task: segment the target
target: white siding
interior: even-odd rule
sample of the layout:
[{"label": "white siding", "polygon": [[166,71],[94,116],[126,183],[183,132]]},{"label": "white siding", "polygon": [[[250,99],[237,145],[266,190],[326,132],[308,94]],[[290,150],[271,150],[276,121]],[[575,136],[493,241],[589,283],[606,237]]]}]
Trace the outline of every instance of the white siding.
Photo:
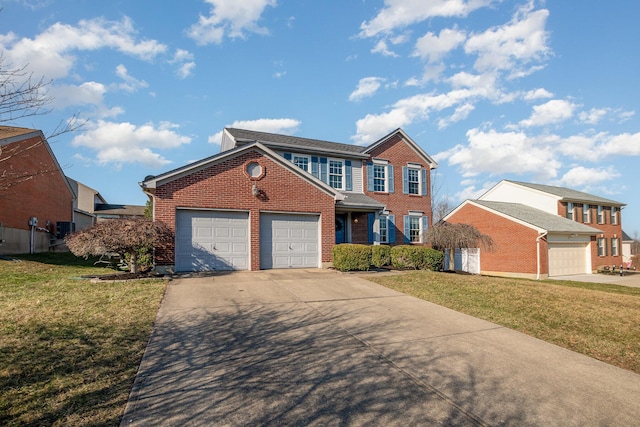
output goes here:
[{"label": "white siding", "polygon": [[478,199],[482,200],[522,204],[539,209],[554,215],[558,215],[558,197],[546,194],[530,188],[520,186],[506,181],[502,181],[495,186],[490,190]]}]

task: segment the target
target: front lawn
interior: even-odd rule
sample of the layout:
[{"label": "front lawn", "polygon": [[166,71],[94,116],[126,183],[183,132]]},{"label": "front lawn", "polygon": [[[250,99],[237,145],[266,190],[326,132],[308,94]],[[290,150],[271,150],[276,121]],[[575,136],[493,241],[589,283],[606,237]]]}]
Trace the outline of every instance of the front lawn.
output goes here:
[{"label": "front lawn", "polygon": [[0,425],[18,426],[29,425],[79,426],[118,425],[124,409],[139,364],[148,340],[165,286],[163,281],[138,281],[95,284],[79,276],[102,274],[112,272],[68,253],[64,254],[45,254],[21,257],[21,262],[0,260]]},{"label": "front lawn", "polygon": [[640,289],[611,285],[555,281],[537,281],[422,271],[386,276],[367,275],[367,279],[395,290],[483,319],[490,321],[640,374]]}]

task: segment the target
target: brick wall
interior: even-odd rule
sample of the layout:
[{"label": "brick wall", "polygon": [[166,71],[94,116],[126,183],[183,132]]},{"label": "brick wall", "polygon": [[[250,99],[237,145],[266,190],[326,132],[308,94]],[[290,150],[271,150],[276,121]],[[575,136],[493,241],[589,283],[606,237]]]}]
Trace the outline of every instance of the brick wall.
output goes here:
[{"label": "brick wall", "polygon": [[[154,203],[154,219],[167,223],[175,231],[175,215],[177,207],[221,209],[236,209],[250,211],[251,270],[259,270],[260,266],[260,211],[315,213],[320,214],[321,231],[321,259],[322,263],[331,261],[331,251],[335,243],[335,201],[332,197],[315,186],[272,160],[257,150],[253,150],[174,180],[157,188]],[[245,165],[251,161],[256,161],[263,167],[264,175],[256,183],[261,192],[259,197],[253,196],[252,189],[254,182],[244,173]],[[157,265],[172,265],[174,261],[174,246],[159,252],[156,258]]]},{"label": "brick wall", "polygon": [[[527,275],[537,274],[537,231],[472,205],[467,204],[455,212],[447,221],[451,223],[463,223],[473,225],[482,233],[492,237],[494,245],[493,253],[481,247],[480,263],[482,272],[494,272],[513,273]],[[542,239],[540,243],[541,263],[541,274],[548,274],[547,253],[547,242]]]},{"label": "brick wall", "polygon": [[[408,214],[408,210],[422,211],[428,218],[430,227],[432,223],[431,188],[431,179],[429,166],[399,135],[396,136],[378,147],[370,153],[372,157],[388,160],[394,167],[394,193],[367,192],[367,175],[366,164],[363,165],[364,189],[365,194],[385,204],[389,210],[391,214],[395,215],[396,229],[396,244],[404,244],[404,225],[403,216]],[[427,196],[408,195],[403,193],[402,167],[406,166],[408,162],[421,164],[427,171]]]},{"label": "brick wall", "polygon": [[[46,222],[51,221],[50,231],[55,232],[55,223],[59,221],[72,221],[73,196],[68,187],[65,179],[42,139],[38,136],[3,146],[0,158],[12,158],[1,163],[0,174],[5,174],[5,178],[0,181],[0,221],[6,227],[25,230],[29,229],[28,221],[30,217],[38,217],[38,227],[46,227]],[[6,189],[6,183],[15,184]]]}]

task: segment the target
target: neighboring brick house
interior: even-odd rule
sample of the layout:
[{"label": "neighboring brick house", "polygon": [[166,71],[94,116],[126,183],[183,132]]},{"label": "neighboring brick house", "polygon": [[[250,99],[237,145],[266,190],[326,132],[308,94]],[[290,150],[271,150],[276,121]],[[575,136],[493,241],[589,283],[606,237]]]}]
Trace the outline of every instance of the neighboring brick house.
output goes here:
[{"label": "neighboring brick house", "polygon": [[480,273],[532,278],[591,273],[601,266],[619,266],[622,262],[622,230],[621,210],[626,204],[567,188],[504,180],[489,190],[477,200],[467,200],[442,219],[447,222],[472,224],[482,233],[492,237],[494,244],[493,251],[483,250],[477,252]]},{"label": "neighboring brick house", "polygon": [[49,251],[51,242],[55,239],[58,223],[70,223],[72,218],[74,194],[42,132],[38,130],[4,126],[0,127],[0,254],[13,254]]},{"label": "neighboring brick house", "polygon": [[164,222],[175,230],[175,246],[156,252],[156,268],[183,271],[222,269],[249,269],[321,267],[330,264],[333,245],[341,243],[389,243],[420,242],[431,221],[430,171],[438,165],[403,131],[398,129],[367,147],[268,133],[226,128],[223,132],[222,153],[159,175],[146,178],[141,184],[144,191],[154,198],[154,219]]}]

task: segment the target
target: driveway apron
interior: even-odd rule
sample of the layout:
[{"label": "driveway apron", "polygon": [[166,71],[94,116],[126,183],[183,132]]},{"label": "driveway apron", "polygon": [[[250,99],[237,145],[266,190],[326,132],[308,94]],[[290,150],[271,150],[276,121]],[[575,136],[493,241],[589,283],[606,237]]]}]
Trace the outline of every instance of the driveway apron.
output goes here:
[{"label": "driveway apron", "polygon": [[240,272],[170,281],[156,320],[155,328],[140,366],[121,425],[126,426],[278,425],[359,426],[465,425],[564,426],[637,425],[640,415],[640,376],[522,334],[383,287],[353,275],[313,269]]}]

